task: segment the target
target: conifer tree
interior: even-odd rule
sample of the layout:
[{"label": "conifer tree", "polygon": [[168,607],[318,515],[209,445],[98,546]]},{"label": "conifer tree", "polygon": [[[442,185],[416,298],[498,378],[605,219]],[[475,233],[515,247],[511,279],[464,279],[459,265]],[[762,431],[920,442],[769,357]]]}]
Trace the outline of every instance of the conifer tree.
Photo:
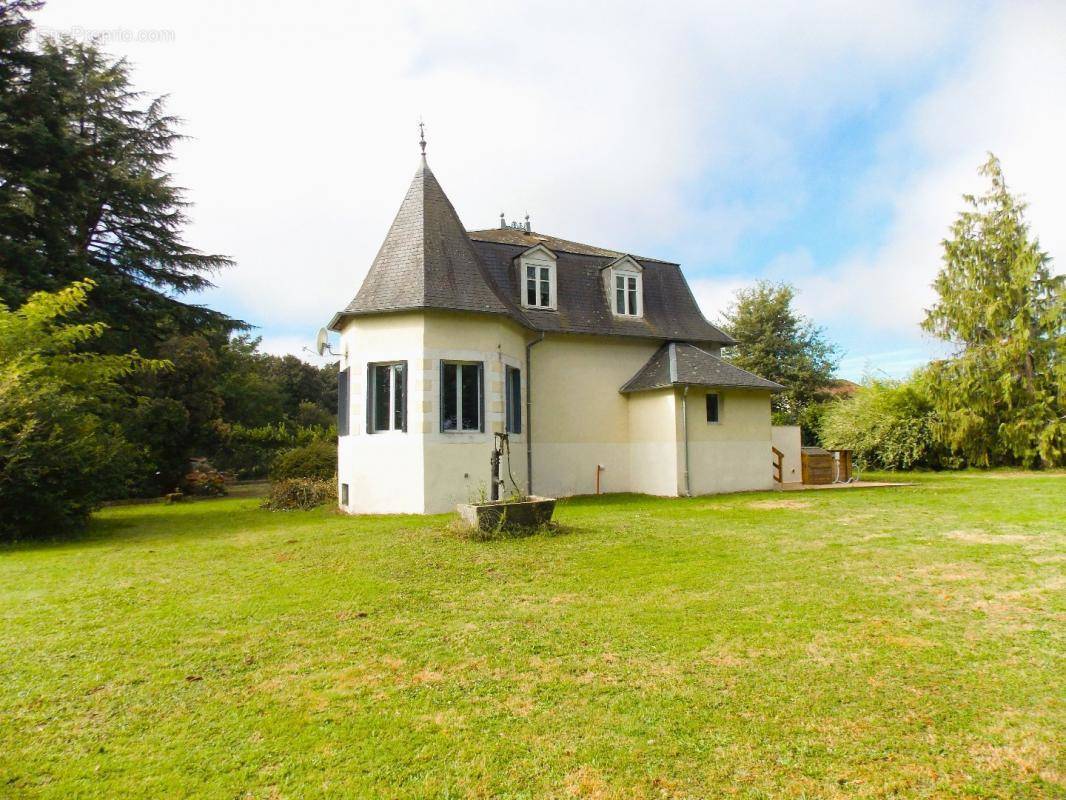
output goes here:
[{"label": "conifer tree", "polygon": [[934,283],[938,298],[923,322],[923,329],[956,346],[953,358],[932,363],[929,373],[942,439],[972,464],[988,466],[1001,464],[1058,465],[1066,462],[1066,369],[1062,360],[1066,345],[1066,297],[1063,276],[1052,275],[1049,257],[1030,234],[1024,215],[1026,204],[1008,191],[999,160],[992,153],[979,171],[991,181],[990,189],[981,196],[963,195],[967,206],[952,226],[951,237],[943,242],[943,266]]},{"label": "conifer tree", "polygon": [[75,281],[90,278],[97,284],[85,314],[108,325],[108,332],[98,346],[121,353],[133,346],[148,354],[167,336],[211,326],[229,330],[236,326],[222,314],[181,302],[177,296],[210,286],[208,275],[230,263],[226,257],[198,252],[183,240],[187,203],[166,169],[179,136],[176,119],[166,113],[163,98],[148,99],[131,87],[128,63],[108,57],[94,45],[61,38],[46,40],[38,47],[31,46],[27,15],[41,4],[33,2],[0,3],[0,246],[0,301],[15,308],[36,291],[55,291]]},{"label": "conifer tree", "polygon": [[824,332],[792,308],[795,292],[791,285],[760,281],[753,286],[737,290],[734,301],[724,313],[724,330],[738,342],[727,358],[737,366],[787,387],[772,399],[776,423],[805,423],[806,412],[823,399],[825,388],[831,384],[837,361],[837,348],[825,338]]}]

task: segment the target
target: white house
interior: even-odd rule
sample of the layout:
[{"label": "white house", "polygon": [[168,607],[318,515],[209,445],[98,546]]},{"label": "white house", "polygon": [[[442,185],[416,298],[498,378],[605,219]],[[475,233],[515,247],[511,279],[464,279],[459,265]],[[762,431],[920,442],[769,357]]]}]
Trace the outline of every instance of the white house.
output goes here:
[{"label": "white house", "polygon": [[772,488],[770,396],[781,386],[733,366],[719,358],[720,348],[733,341],[704,318],[677,264],[568,241],[512,225],[467,232],[427,163],[423,157],[395,219],[355,299],[329,322],[341,339],[339,438],[340,505],[349,512],[440,513],[487,491],[495,432],[507,432],[509,449],[501,468],[509,490],[549,496],[603,492],[637,492],[669,496]]}]

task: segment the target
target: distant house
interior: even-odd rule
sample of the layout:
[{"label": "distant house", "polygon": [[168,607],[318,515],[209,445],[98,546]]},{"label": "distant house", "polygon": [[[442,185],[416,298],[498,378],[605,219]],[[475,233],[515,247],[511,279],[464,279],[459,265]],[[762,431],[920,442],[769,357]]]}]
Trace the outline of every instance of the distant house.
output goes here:
[{"label": "distant house", "polygon": [[340,333],[339,483],[341,507],[350,512],[443,512],[487,489],[494,433],[508,433],[508,452],[502,467],[507,489],[556,497],[603,491],[679,495],[772,488],[770,395],[781,386],[728,364],[718,354],[732,339],[705,320],[678,265],[536,233],[526,225],[467,231],[423,157],[395,219],[354,300],[332,318],[329,328]]}]

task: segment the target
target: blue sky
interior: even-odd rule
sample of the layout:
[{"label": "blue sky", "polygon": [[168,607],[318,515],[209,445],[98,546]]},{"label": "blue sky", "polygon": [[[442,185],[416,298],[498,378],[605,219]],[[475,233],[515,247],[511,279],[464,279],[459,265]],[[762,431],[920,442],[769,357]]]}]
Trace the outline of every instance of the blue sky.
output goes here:
[{"label": "blue sky", "polygon": [[430,162],[468,228],[492,227],[501,211],[516,219],[530,212],[535,230],[682,263],[706,315],[713,321],[736,289],[760,278],[789,281],[798,288],[798,305],[841,346],[841,376],[902,375],[943,349],[917,328],[939,260],[938,244],[961,205],[960,194],[981,188],[976,169],[990,149],[1002,158],[1009,183],[1028,198],[1033,229],[1054,258],[1066,247],[1066,161],[1060,144],[1066,137],[1066,4],[1058,3],[722,3],[545,3],[503,8],[497,3],[350,3],[314,0],[295,18],[287,4],[246,0],[152,4],[123,0],[52,0],[38,19],[49,31],[108,37],[107,48],[132,60],[139,87],[168,95],[190,138],[181,144],[172,169],[194,204],[188,240],[203,250],[231,254],[237,261],[200,300],[257,325],[266,350],[304,354],[319,326],[354,295],[417,166],[417,117],[426,119]]}]

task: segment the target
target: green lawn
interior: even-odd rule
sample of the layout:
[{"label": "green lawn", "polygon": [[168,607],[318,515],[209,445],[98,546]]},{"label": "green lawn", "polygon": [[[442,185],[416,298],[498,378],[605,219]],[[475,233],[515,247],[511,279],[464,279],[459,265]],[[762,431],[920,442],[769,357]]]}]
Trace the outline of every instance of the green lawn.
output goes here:
[{"label": "green lawn", "polygon": [[0,547],[0,797],[553,797],[634,798],[738,796],[1066,797],[1066,598],[1066,476],[1009,473],[916,477],[915,487],[661,500],[627,495],[560,503],[558,534],[480,544],[457,537],[445,517],[346,517],[327,512],[278,514],[260,511],[254,498],[116,508],[100,513],[89,534],[70,542]]}]

